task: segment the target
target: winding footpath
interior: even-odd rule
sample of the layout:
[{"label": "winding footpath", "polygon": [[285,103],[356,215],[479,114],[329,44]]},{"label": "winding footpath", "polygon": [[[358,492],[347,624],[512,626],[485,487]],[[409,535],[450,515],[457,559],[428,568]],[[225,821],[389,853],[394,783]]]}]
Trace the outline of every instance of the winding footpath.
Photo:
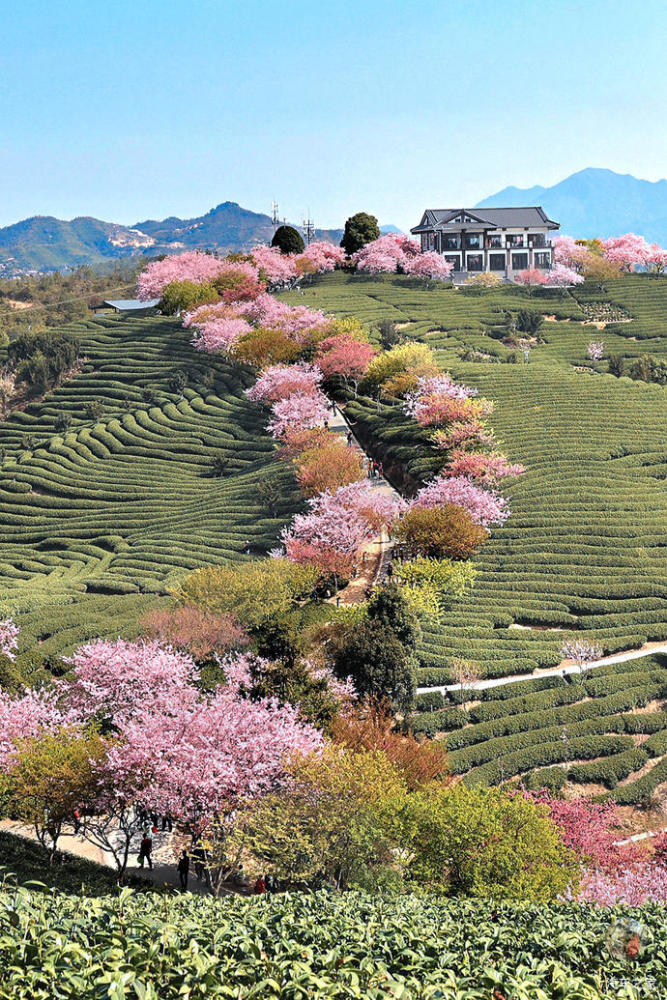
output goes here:
[{"label": "winding footpath", "polygon": [[[467,691],[482,690],[519,682],[550,676],[584,673],[595,668],[609,664],[637,659],[658,653],[667,653],[667,642],[646,643],[641,649],[628,651],[610,655],[579,667],[570,660],[563,660],[557,667],[535,671],[530,674],[519,674],[501,678],[481,680],[463,686]],[[436,692],[444,693],[461,690],[461,683],[434,687],[423,687],[417,688],[417,694]]]}]

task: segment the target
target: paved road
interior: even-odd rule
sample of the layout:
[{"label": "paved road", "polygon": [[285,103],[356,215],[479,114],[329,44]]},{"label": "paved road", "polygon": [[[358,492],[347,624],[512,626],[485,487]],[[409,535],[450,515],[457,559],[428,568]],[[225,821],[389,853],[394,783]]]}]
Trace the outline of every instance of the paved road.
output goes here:
[{"label": "paved road", "polygon": [[[481,680],[464,686],[467,691],[481,690],[548,676],[582,673],[607,664],[626,661],[640,658],[658,653],[667,653],[667,643],[653,643],[641,649],[611,655],[592,662],[581,668],[567,661],[556,667],[535,672],[531,674],[513,675],[501,678]],[[445,692],[461,690],[461,683],[434,687],[423,687],[417,688],[417,693]]]}]

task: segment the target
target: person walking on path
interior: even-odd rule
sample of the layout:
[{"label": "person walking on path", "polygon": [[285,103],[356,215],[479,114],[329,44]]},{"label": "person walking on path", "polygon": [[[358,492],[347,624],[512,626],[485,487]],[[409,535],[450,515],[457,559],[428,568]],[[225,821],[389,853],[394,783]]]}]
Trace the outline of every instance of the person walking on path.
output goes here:
[{"label": "person walking on path", "polygon": [[254,894],[264,894],[266,891],[266,884],[264,876],[260,875],[257,879],[254,886]]},{"label": "person walking on path", "polygon": [[189,871],[190,859],[185,849],[183,849],[177,865],[181,890],[186,891],[187,889]]},{"label": "person walking on path", "polygon": [[149,835],[147,830],[144,830],[143,833],[138,857],[139,867],[143,869],[144,865],[144,861],[146,860],[149,870],[152,870],[152,849],[153,843],[152,839]]},{"label": "person walking on path", "polygon": [[351,430],[348,430],[346,435],[347,443],[348,446],[351,446],[353,441],[353,436]]}]

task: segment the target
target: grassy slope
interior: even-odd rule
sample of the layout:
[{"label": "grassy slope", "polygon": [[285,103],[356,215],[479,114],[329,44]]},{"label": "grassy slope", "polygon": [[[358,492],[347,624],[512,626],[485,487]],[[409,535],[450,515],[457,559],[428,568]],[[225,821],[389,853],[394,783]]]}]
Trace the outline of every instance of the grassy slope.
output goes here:
[{"label": "grassy slope", "polygon": [[[663,316],[667,308],[667,282],[633,276],[611,283],[605,297],[596,287],[579,289],[576,295],[527,296],[523,290],[506,288],[474,297],[447,289],[426,290],[404,279],[351,278],[339,274],[319,281],[312,291],[292,299],[344,315],[356,315],[370,326],[385,317],[404,324],[407,336],[422,339],[436,349],[442,366],[495,402],[492,423],[499,441],[511,458],[528,466],[526,475],[504,487],[514,513],[475,558],[478,574],[473,592],[453,605],[441,622],[426,626],[420,652],[422,685],[450,681],[449,662],[457,655],[476,661],[482,676],[519,673],[558,663],[561,643],[572,634],[599,640],[608,651],[638,646],[647,640],[667,638],[667,498],[665,492],[667,409],[665,388],[606,375],[606,362],[591,364],[585,349],[591,339],[604,339],[607,349],[631,358],[646,352],[663,357],[667,348]],[[407,468],[414,478],[427,478],[438,469],[438,458],[425,437],[394,405],[377,408],[375,402],[362,398],[349,404],[351,416],[379,442],[386,469],[398,472]],[[523,306],[568,322],[544,322],[545,343],[532,349],[529,363],[502,364],[513,351],[487,334],[506,314]],[[634,318],[601,331],[582,323],[588,303],[604,299],[620,306]],[[463,362],[459,353],[468,346],[500,358],[500,363]],[[627,664],[627,687],[642,666]],[[513,758],[502,776],[525,764]],[[495,773],[480,773],[480,780],[498,780]],[[527,740],[519,734],[506,752]],[[505,745],[495,745],[494,754],[505,753]],[[461,771],[469,769],[461,753]],[[611,743],[599,753],[612,754]]]},{"label": "grassy slope", "polygon": [[[166,319],[98,319],[70,326],[80,338],[86,360],[82,372],[23,413],[16,413],[0,426],[0,446],[4,453],[0,482],[0,611],[15,613],[25,629],[24,642],[40,641],[39,656],[59,652],[90,636],[135,629],[137,614],[158,600],[172,580],[193,567],[244,558],[240,553],[247,538],[260,553],[274,545],[279,529],[298,503],[294,481],[284,466],[272,462],[274,443],[263,430],[264,415],[242,395],[253,378],[221,359],[197,354],[177,322]],[[176,369],[188,372],[188,384],[181,399],[168,383]],[[222,478],[212,477],[213,457],[222,456],[229,462]],[[92,421],[84,409],[92,401],[100,402],[104,415]],[[55,431],[59,413],[70,416],[68,432]],[[152,401],[144,401],[145,389],[153,394]]]}]

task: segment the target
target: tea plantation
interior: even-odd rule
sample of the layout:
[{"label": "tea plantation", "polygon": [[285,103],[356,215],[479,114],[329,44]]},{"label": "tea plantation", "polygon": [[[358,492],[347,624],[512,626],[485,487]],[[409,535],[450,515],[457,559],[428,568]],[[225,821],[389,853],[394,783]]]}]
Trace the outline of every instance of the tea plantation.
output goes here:
[{"label": "tea plantation", "polygon": [[[489,904],[483,900],[429,900],[408,896],[386,899],[353,893],[337,896],[321,893],[248,899],[144,896],[125,891],[119,896],[94,899],[7,889],[0,893],[0,999],[5,1000],[90,1000],[97,997],[198,1000],[210,997],[276,1000],[404,998],[408,1000],[489,1000],[490,996],[526,1000],[553,997],[599,1000],[604,997],[656,997],[664,995],[667,981],[663,907],[603,909],[574,905]],[[641,948],[633,959],[624,954],[624,936],[637,930]],[[638,921],[626,932],[622,922]]]},{"label": "tea plantation", "polygon": [[23,631],[20,665],[26,671],[52,653],[62,653],[88,637],[136,631],[137,616],[160,601],[171,581],[191,568],[243,558],[244,542],[250,541],[253,552],[263,553],[274,544],[278,531],[299,503],[295,484],[285,466],[272,460],[275,445],[263,429],[264,415],[242,395],[253,375],[219,358],[195,353],[178,321],[163,318],[133,319],[98,318],[66,327],[81,340],[82,370],[44,398],[0,423],[0,611],[15,615]]},{"label": "tea plantation", "polygon": [[[573,291],[532,294],[512,286],[475,295],[446,288],[426,289],[406,279],[350,277],[340,274],[319,280],[311,293],[291,298],[344,315],[356,315],[371,327],[383,318],[397,321],[405,335],[434,346],[442,367],[496,403],[491,421],[503,451],[527,467],[526,475],[504,487],[513,515],[474,558],[478,573],[474,589],[425,632],[421,650],[421,686],[448,683],[451,659],[462,656],[474,662],[481,676],[503,676],[559,663],[559,648],[571,632],[600,643],[609,653],[667,637],[667,494],[664,481],[667,468],[667,391],[658,385],[605,374],[607,362],[588,362],[586,347],[591,339],[604,339],[606,351],[632,358],[647,352],[656,357],[667,353],[667,281],[636,275],[610,281],[605,296],[594,283]],[[360,397],[351,401],[348,411],[362,437],[373,444],[391,478],[408,489],[435,472],[439,457],[422,431],[395,406]],[[529,363],[491,335],[506,314],[525,307],[557,319],[543,322],[543,342],[532,347]],[[589,302],[596,301],[595,315],[601,315],[600,298],[634,319],[599,330],[583,324]],[[487,357],[485,361],[464,361],[461,356],[470,348]]]}]

